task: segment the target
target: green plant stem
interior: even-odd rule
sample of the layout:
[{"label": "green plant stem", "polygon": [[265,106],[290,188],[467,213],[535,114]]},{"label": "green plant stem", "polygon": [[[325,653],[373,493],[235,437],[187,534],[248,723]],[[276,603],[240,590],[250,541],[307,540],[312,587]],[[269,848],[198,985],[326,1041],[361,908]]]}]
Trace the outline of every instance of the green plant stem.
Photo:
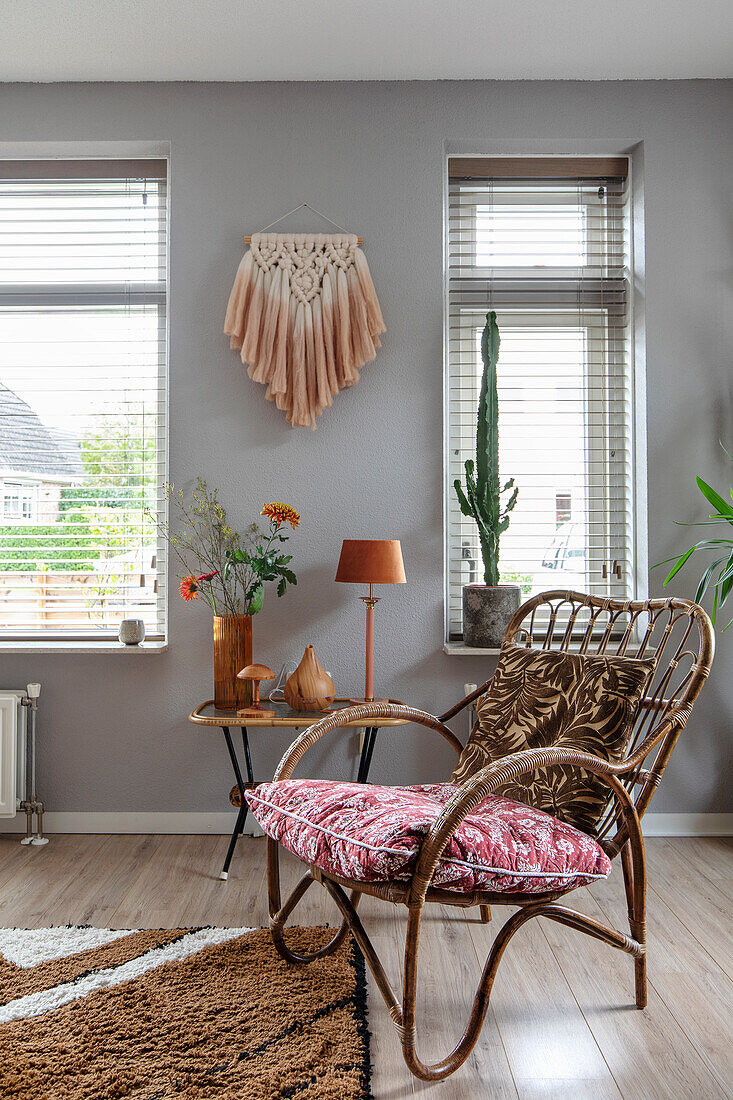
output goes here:
[{"label": "green plant stem", "polygon": [[219,502],[216,489],[209,489],[205,481],[199,477],[189,506],[181,492],[170,485],[165,486],[171,512],[170,522],[149,509],[148,514],[158,531],[167,542],[173,555],[183,570],[183,576],[201,576],[213,574],[210,579],[199,583],[199,596],[217,616],[256,613],[261,608],[265,582],[273,580],[278,581],[278,596],[284,593],[286,585],[297,583],[294,574],[287,567],[288,560],[280,560],[273,549],[276,539],[285,540],[278,525],[272,521],[264,533],[253,523],[242,536],[229,527],[225,509]]},{"label": "green plant stem", "polygon": [[[455,479],[454,486],[462,513],[476,522],[484,568],[484,581],[487,586],[498,586],[500,577],[499,570],[500,535],[509,527],[510,514],[516,503],[518,491],[512,478],[501,488],[499,469],[499,442],[498,425],[499,413],[497,368],[500,344],[499,331],[495,311],[488,311],[481,339],[481,351],[483,368],[477,412],[476,449],[475,461],[469,458],[465,463],[465,491],[459,479]],[[502,503],[502,494],[513,489],[509,497]]]}]

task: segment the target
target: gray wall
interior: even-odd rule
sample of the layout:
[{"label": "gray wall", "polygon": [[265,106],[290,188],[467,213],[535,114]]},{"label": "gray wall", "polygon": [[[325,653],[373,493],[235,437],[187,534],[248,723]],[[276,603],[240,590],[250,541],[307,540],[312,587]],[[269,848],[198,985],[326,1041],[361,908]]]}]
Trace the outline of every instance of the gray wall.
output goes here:
[{"label": "gray wall", "polygon": [[[672,520],[702,516],[693,476],[728,485],[731,471],[715,441],[731,443],[731,179],[733,175],[733,100],[730,82],[316,84],[0,85],[0,141],[171,140],[172,153],[170,475],[183,487],[200,472],[218,486],[236,521],[247,524],[267,499],[285,499],[302,511],[302,528],[291,541],[300,584],[280,602],[270,595],[255,623],[256,658],[278,667],[312,641],[341,692],[359,691],[363,658],[363,609],[353,589],[332,583],[342,537],[401,538],[410,583],[386,592],[378,610],[377,678],[382,691],[436,711],[461,695],[463,682],[485,679],[493,667],[482,659],[449,657],[442,652],[442,332],[442,158],[444,151],[627,151],[643,143],[646,238],[645,308],[647,332],[649,536],[651,562],[679,550],[682,538]],[[0,655],[2,685],[44,682],[40,786],[51,810],[223,810],[231,780],[219,733],[199,731],[185,721],[190,708],[210,693],[211,625],[205,606],[183,604],[172,589],[170,650],[160,655]],[[228,290],[243,250],[242,234],[256,230],[305,199],[362,235],[388,327],[382,352],[356,388],[341,394],[314,431],[292,430],[246,373],[221,332]],[[653,808],[670,812],[730,810],[725,784],[731,761],[733,632],[722,638],[713,674]],[[372,775],[387,782],[441,778],[451,763],[437,736],[386,732]],[[253,735],[257,771],[266,777],[286,744],[285,732],[262,731]],[[316,765],[334,775],[355,767],[356,737],[325,747]],[[688,596],[695,587],[690,574],[677,589]],[[316,221],[291,224],[294,229],[321,228]]]}]

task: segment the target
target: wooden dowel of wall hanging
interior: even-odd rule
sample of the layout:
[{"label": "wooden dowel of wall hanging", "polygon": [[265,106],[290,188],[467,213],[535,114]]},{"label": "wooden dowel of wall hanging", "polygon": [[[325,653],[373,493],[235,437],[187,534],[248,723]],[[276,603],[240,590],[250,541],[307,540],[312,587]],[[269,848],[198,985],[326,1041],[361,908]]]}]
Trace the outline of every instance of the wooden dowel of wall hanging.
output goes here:
[{"label": "wooden dowel of wall hanging", "polygon": [[[251,235],[244,235],[244,242],[246,245],[250,245],[252,239]],[[357,245],[360,246],[363,244],[363,240],[361,236],[357,236]]]}]

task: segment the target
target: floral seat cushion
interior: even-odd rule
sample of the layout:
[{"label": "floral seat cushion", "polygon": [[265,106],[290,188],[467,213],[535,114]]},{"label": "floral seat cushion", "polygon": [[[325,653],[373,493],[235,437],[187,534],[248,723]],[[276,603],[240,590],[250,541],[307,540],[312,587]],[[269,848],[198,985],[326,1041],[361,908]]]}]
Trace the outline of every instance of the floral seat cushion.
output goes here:
[{"label": "floral seat cushion", "polygon": [[[405,880],[412,874],[422,841],[457,788],[450,784],[392,787],[317,780],[289,780],[262,784],[244,794],[263,831],[301,859],[328,872],[364,883]],[[432,885],[464,893],[483,890],[540,894],[568,890],[608,875],[612,865],[595,839],[537,809],[501,796],[489,795],[459,824],[436,867]]]}]

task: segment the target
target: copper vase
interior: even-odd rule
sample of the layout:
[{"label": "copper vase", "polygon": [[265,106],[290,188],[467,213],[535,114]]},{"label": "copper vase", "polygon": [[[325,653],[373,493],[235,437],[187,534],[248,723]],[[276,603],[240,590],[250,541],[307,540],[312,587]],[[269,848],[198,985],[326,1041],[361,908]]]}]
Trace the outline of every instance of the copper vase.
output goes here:
[{"label": "copper vase", "polygon": [[251,682],[237,679],[237,673],[246,666],[252,664],[252,615],[239,615],[235,616],[215,616],[213,620],[214,664],[214,702],[217,709],[231,710],[251,705]]}]

